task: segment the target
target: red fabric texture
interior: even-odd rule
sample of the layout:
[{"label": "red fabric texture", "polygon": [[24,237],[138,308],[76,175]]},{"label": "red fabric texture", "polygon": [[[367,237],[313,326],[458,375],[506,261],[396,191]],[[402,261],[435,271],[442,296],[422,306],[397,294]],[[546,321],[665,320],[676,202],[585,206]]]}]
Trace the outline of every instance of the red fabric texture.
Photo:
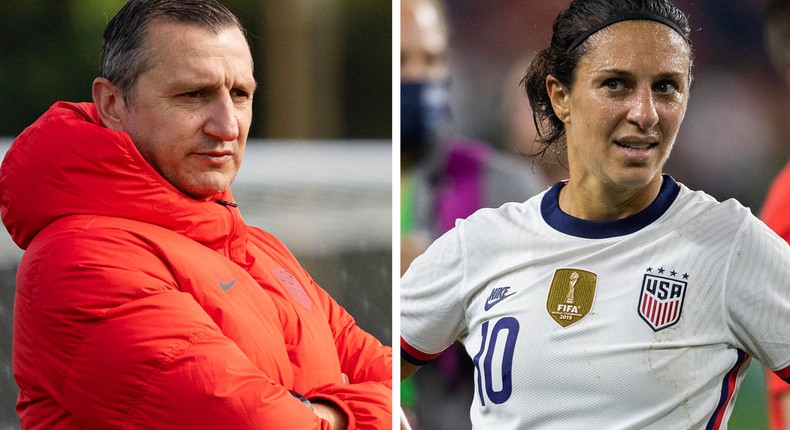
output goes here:
[{"label": "red fabric texture", "polygon": [[[774,181],[769,190],[761,214],[761,218],[768,226],[790,244],[790,166],[789,163]],[[784,381],[790,378],[790,368],[785,368],[782,375],[784,380],[772,372],[767,372],[767,384],[768,394],[767,398],[769,421],[772,429],[785,429],[784,422],[790,418],[783,413],[780,406],[780,397],[784,395],[790,395],[790,385]]]},{"label": "red fabric texture", "polygon": [[783,395],[790,395],[790,384],[784,381],[790,380],[790,366],[782,371],[785,376],[785,380],[781,379],[776,373],[771,372],[767,372],[766,377],[766,381],[768,393],[767,400],[769,425],[772,430],[785,430],[785,422],[790,419],[781,408],[780,404],[780,400]]},{"label": "red fabric texture", "polygon": [[790,242],[790,217],[788,214],[790,210],[790,164],[788,164],[776,178],[767,193],[760,217],[770,228],[787,241]]},{"label": "red fabric texture", "polygon": [[[15,242],[25,251],[18,272],[14,316],[13,367],[20,392],[17,408],[24,429],[102,429],[106,428],[209,429],[258,429],[265,428],[320,429],[328,427],[288,391],[321,396],[320,387],[339,386],[325,394],[350,415],[351,429],[373,429],[391,421],[391,349],[357,327],[352,317],[313,281],[281,242],[267,232],[246,225],[237,208],[218,204],[214,200],[234,201],[230,189],[206,201],[195,200],[177,191],[145,162],[127,135],[102,127],[93,104],[58,103],[16,139],[0,167],[0,215]],[[342,385],[342,373],[348,374],[351,384]]]}]

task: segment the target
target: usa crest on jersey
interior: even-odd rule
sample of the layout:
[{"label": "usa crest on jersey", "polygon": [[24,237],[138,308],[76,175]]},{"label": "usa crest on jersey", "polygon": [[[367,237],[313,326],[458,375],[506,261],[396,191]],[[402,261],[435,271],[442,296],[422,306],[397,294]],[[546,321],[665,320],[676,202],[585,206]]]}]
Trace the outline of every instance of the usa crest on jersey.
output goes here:
[{"label": "usa crest on jersey", "polygon": [[[685,280],[675,278],[677,272],[672,270],[669,277],[663,275],[665,269],[659,268],[658,275],[648,272],[644,275],[638,308],[639,315],[655,332],[676,324],[680,320],[687,284]],[[688,279],[688,274],[682,274],[683,279]],[[652,267],[647,271],[652,272]]]}]

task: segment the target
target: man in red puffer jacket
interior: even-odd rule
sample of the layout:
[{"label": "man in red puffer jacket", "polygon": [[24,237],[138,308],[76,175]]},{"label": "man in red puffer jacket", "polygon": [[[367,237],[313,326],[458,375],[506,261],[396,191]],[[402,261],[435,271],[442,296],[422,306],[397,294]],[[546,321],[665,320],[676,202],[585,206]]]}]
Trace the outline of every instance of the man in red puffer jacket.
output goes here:
[{"label": "man in red puffer jacket", "polygon": [[280,241],[264,231],[245,224],[229,188],[240,166],[250,126],[255,83],[249,46],[239,20],[215,0],[130,0],[107,26],[102,56],[102,75],[93,82],[93,103],[57,103],[15,140],[0,167],[0,215],[15,243],[26,251],[19,266],[14,314],[13,366],[20,393],[16,409],[24,429],[107,429],[111,428],[172,429],[386,429],[391,427],[391,350],[355,325],[354,319],[314,282]]}]

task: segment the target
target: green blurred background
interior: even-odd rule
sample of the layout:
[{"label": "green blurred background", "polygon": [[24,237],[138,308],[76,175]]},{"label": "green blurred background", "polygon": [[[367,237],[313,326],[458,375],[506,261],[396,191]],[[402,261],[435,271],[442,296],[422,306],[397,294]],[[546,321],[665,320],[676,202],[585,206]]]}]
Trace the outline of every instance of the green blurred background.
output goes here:
[{"label": "green blurred background", "polygon": [[[238,16],[249,31],[256,68],[255,73],[259,86],[255,96],[255,119],[251,132],[252,138],[360,139],[391,139],[392,37],[391,1],[344,0],[328,1],[300,0],[228,0],[223,2]],[[106,23],[125,4],[124,0],[3,0],[0,6],[0,136],[14,136],[33,121],[56,100],[89,101],[91,83],[98,73],[103,30]]]}]

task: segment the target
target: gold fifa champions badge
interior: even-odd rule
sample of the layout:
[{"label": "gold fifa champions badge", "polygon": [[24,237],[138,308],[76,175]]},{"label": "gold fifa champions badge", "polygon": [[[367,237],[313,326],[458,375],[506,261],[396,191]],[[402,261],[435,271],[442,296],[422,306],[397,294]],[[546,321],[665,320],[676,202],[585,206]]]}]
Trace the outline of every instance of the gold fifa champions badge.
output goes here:
[{"label": "gold fifa champions badge", "polygon": [[563,327],[567,327],[585,317],[589,312],[593,304],[597,282],[597,274],[579,269],[567,268],[555,269],[550,288],[546,305],[549,315],[559,324]]}]

